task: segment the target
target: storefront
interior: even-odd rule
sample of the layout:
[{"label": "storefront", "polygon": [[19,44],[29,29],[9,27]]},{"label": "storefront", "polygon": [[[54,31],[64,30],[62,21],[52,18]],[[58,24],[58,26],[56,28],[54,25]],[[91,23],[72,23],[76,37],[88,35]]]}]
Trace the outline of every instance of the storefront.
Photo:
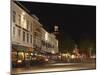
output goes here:
[{"label": "storefront", "polygon": [[12,62],[12,67],[25,67],[26,65],[26,67],[30,66],[30,61],[31,63],[32,59],[33,54],[31,49],[33,48],[31,48],[18,45],[12,45],[12,56],[11,54]]}]

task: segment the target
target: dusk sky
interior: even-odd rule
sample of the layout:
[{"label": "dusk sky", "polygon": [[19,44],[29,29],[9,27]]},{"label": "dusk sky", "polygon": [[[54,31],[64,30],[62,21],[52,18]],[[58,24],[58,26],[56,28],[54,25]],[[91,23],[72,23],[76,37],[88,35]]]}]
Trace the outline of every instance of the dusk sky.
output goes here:
[{"label": "dusk sky", "polygon": [[53,27],[54,25],[58,25],[59,27],[59,31],[63,37],[62,36],[63,40],[66,36],[69,36],[78,43],[81,35],[83,34],[87,34],[88,35],[95,40],[96,38],[96,6],[90,6],[82,5],[78,5],[62,4],[46,3],[30,2],[19,2],[21,3],[29,10],[31,14],[35,14],[39,19],[39,21],[48,32],[53,32]]}]

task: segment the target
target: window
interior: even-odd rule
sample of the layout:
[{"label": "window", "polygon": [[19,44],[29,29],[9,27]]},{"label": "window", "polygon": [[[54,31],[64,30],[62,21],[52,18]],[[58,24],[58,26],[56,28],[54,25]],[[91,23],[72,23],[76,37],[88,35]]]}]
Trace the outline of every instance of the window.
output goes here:
[{"label": "window", "polygon": [[23,16],[22,25],[23,28],[26,29],[27,29],[27,21],[25,16]]},{"label": "window", "polygon": [[25,60],[30,60],[30,57],[29,53],[25,53]]},{"label": "window", "polygon": [[12,61],[14,64],[17,60],[17,52],[11,52],[12,54]]},{"label": "window", "polygon": [[15,36],[15,27],[13,27],[13,36]]},{"label": "window", "polygon": [[32,24],[31,22],[30,30],[32,33]]},{"label": "window", "polygon": [[25,16],[23,16],[23,20],[25,21]]},{"label": "window", "polygon": [[19,26],[21,23],[21,15],[19,15]]},{"label": "window", "polygon": [[27,32],[27,42],[29,42],[29,34]]},{"label": "window", "polygon": [[21,30],[19,29],[18,29],[18,34],[19,38],[21,34]]},{"label": "window", "polygon": [[13,22],[16,22],[16,13],[17,12],[13,11]]},{"label": "window", "polygon": [[[17,59],[22,61],[23,59],[24,61],[24,53],[22,52],[18,52],[18,54]],[[18,61],[17,60],[17,62],[18,62]]]},{"label": "window", "polygon": [[33,40],[35,46],[36,43],[36,32],[34,32],[34,39]]},{"label": "window", "polygon": [[30,43],[32,43],[32,35],[30,35]]},{"label": "window", "polygon": [[25,32],[23,30],[23,41],[25,41]]},{"label": "window", "polygon": [[27,19],[27,31],[29,28],[29,21]]}]

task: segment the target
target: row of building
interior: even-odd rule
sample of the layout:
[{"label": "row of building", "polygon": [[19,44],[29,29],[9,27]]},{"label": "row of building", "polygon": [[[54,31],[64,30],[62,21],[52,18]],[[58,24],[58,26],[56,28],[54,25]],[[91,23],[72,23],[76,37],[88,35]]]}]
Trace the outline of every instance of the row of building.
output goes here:
[{"label": "row of building", "polygon": [[42,54],[46,56],[46,55],[50,54],[54,54],[58,53],[58,40],[57,40],[55,35],[52,33],[47,32],[43,27],[43,25],[39,22],[39,18],[34,15],[31,15],[28,10],[19,3],[17,2],[12,2],[11,17],[12,21],[11,22],[11,38],[12,36],[11,40],[12,48],[11,54],[12,52],[12,63],[16,63],[20,62],[19,63],[26,60],[33,60],[33,56],[35,55],[39,55],[42,56]]}]

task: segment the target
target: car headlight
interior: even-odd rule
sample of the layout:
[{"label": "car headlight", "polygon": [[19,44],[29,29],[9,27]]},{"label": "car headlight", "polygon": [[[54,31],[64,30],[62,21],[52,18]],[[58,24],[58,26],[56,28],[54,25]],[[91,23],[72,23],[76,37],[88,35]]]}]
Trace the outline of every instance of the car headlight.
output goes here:
[{"label": "car headlight", "polygon": [[48,61],[48,59],[45,59],[45,61]]},{"label": "car headlight", "polygon": [[19,60],[16,62],[21,63],[22,63],[22,60]]}]

